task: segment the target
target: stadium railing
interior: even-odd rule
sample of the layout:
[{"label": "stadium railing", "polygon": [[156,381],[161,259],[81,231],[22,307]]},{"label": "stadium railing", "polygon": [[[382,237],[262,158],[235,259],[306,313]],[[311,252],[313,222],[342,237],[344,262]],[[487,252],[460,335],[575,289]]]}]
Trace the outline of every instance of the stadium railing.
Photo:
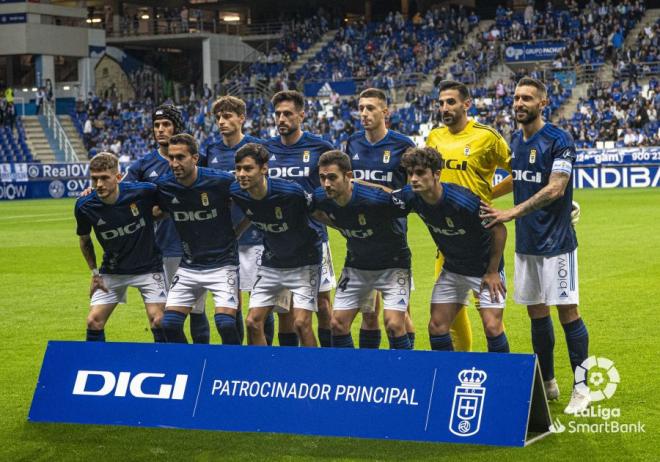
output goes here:
[{"label": "stadium railing", "polygon": [[81,162],[67,135],[58,119],[52,104],[46,103],[44,106],[44,114],[48,127],[51,131],[59,149],[64,153],[66,163],[67,162]]}]

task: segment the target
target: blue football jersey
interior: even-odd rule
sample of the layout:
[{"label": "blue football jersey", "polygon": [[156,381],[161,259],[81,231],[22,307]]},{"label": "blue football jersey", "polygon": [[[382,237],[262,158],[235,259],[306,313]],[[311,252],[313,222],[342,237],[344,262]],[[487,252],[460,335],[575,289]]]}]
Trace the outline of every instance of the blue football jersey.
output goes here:
[{"label": "blue football jersey", "polygon": [[392,189],[401,189],[407,182],[407,174],[400,164],[403,153],[408,149],[416,145],[409,137],[389,129],[386,136],[375,144],[370,143],[367,139],[364,131],[359,131],[350,136],[346,144],[346,153],[350,156],[353,172],[355,178],[385,186]]},{"label": "blue football jersey", "polygon": [[[248,143],[264,144],[262,140],[246,134],[239,143],[232,147],[227,146],[222,140],[209,146],[204,154],[200,156],[199,166],[201,166],[223,171],[233,174],[235,173],[235,155],[236,151]],[[238,241],[239,245],[258,245],[262,244],[262,234],[253,226],[251,226],[243,232]],[[233,205],[231,210],[232,214],[232,221],[236,225],[245,217],[237,206]]]},{"label": "blue football jersey", "polygon": [[[162,176],[170,173],[169,162],[159,154],[158,150],[154,150],[143,157],[138,159],[131,163],[122,181],[129,182],[148,182],[152,183]],[[180,240],[175,228],[174,224],[171,218],[158,221],[155,223],[156,241],[164,257],[181,257],[183,253]]]},{"label": "blue football jersey", "polygon": [[328,197],[325,190],[319,186],[314,194],[314,208],[326,213],[347,240],[347,251],[345,266],[365,270],[378,270],[398,268],[411,268],[411,253],[407,243],[405,227],[399,219],[407,214],[405,207],[398,206],[391,195],[377,188],[354,183],[351,201],[344,206],[340,206],[336,201]]},{"label": "blue football jersey", "polygon": [[199,167],[196,182],[188,188],[177,181],[172,173],[157,179],[158,193],[158,203],[161,208],[169,213],[174,221],[178,233],[181,239],[184,255],[181,261],[181,267],[199,270],[216,268],[227,265],[238,265],[237,241],[231,219],[229,187],[234,181],[234,176],[225,172]]},{"label": "blue football jersey", "polygon": [[102,202],[95,191],[87,196],[78,199],[75,206],[75,213],[78,235],[89,235],[93,229],[97,239],[104,251],[100,273],[134,275],[162,271],[162,257],[155,240],[152,210],[156,202],[157,191],[153,184],[145,183],[120,183],[117,201],[113,205]]},{"label": "blue football jersey", "polygon": [[252,222],[263,234],[264,251],[262,255],[262,265],[267,267],[280,268],[293,268],[310,265],[320,264],[322,259],[321,240],[317,230],[312,227],[309,211],[311,203],[311,198],[298,183],[276,178],[268,178],[268,192],[266,196],[259,200],[253,198],[236,183],[231,186],[232,199]]},{"label": "blue football jersey", "polygon": [[[318,163],[320,156],[327,151],[335,149],[332,144],[317,136],[304,131],[302,137],[293,145],[284,145],[279,136],[269,139],[265,144],[270,154],[269,164],[269,176],[273,178],[282,178],[294,181],[302,186],[307,193],[312,194],[316,188],[320,186]],[[321,234],[323,241],[328,241],[327,232],[324,226],[313,221],[314,225]]]},{"label": "blue football jersey", "polygon": [[550,123],[547,123],[527,141],[523,140],[522,130],[513,133],[510,145],[512,152],[511,165],[512,169],[514,202],[516,205],[527,200],[547,185],[555,163],[564,165],[563,170],[571,176],[563,196],[545,207],[515,220],[516,234],[516,252],[523,254],[552,256],[573,251],[577,246],[577,240],[570,216],[572,208],[573,190],[572,182],[572,165],[576,158],[575,145],[570,134]]},{"label": "blue football jersey", "polygon": [[[443,267],[448,271],[467,276],[480,277],[484,275],[490,260],[491,232],[483,226],[480,216],[480,198],[467,189],[451,183],[442,183],[443,189],[443,197],[435,204],[428,204],[407,185],[402,189],[394,192],[393,196],[403,202],[408,209],[417,213],[427,226],[435,243],[445,259]],[[503,269],[503,260],[498,269]]]}]

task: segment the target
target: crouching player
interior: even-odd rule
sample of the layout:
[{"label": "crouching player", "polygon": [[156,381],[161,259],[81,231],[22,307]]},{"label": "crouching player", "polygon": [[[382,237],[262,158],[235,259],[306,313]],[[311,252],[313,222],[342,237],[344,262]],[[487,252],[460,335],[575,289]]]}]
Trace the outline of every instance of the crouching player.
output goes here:
[{"label": "crouching player", "polygon": [[314,347],[318,344],[312,328],[312,314],[318,310],[318,293],[322,255],[321,239],[317,231],[313,229],[309,213],[311,198],[298,183],[267,176],[269,153],[263,145],[248,143],[237,151],[235,156],[236,182],[231,187],[232,199],[241,209],[245,215],[263,234],[264,249],[255,284],[252,290],[246,322],[248,333],[248,343],[254,345],[267,345],[264,333],[264,322],[281,296],[282,291],[287,289],[291,292],[295,330],[303,346]]},{"label": "crouching player", "polygon": [[361,307],[367,307],[372,312],[374,308],[372,295],[374,290],[379,290],[383,298],[385,327],[390,341],[390,347],[396,349],[411,349],[411,343],[406,328],[405,319],[410,296],[411,276],[411,253],[407,244],[405,227],[399,218],[406,215],[405,208],[393,206],[392,196],[378,187],[352,182],[353,174],[349,156],[340,151],[333,150],[325,153],[319,159],[319,174],[321,186],[314,193],[315,214],[322,212],[326,217],[315,215],[320,219],[337,228],[347,240],[347,255],[335,296],[332,322],[333,346],[353,348],[354,344],[350,333],[351,325]]},{"label": "crouching player", "polygon": [[407,171],[409,184],[402,189],[393,193],[394,198],[403,202],[409,210],[415,211],[426,224],[439,250],[445,259],[441,272],[434,286],[431,302],[431,318],[429,324],[430,343],[433,350],[453,350],[450,328],[459,310],[468,303],[471,292],[477,294],[480,312],[489,352],[509,352],[509,344],[503,328],[503,309],[505,305],[505,284],[502,257],[506,239],[506,228],[500,224],[487,229],[480,215],[480,199],[464,187],[439,181],[442,160],[440,155],[434,148],[410,148],[402,157],[402,165]]},{"label": "crouching player", "polygon": [[[126,293],[129,286],[137,288],[142,295],[155,342],[165,341],[160,325],[167,296],[162,269],[162,258],[155,241],[152,213],[156,200],[156,187],[148,183],[119,183],[121,176],[118,166],[118,159],[111,153],[99,153],[91,160],[89,167],[93,192],[76,202],[75,213],[81,251],[92,273],[90,293],[91,300],[87,323],[87,341],[105,341],[104,327],[117,304],[126,302]],[[104,251],[102,264],[99,272],[93,244],[90,234],[92,229]]]}]

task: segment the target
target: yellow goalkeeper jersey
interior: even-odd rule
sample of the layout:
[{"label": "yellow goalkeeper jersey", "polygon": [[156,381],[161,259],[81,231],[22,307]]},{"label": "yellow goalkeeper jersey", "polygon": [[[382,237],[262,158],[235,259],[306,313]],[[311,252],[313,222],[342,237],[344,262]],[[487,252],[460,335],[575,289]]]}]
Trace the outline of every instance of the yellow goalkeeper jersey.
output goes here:
[{"label": "yellow goalkeeper jersey", "polygon": [[457,134],[453,134],[444,126],[432,130],[426,141],[426,145],[435,149],[443,156],[443,166],[440,179],[444,182],[454,183],[467,188],[484,200],[490,202],[492,198],[492,184],[495,171],[498,166],[510,172],[510,150],[507,143],[501,135],[493,128],[470,119],[464,129]]}]

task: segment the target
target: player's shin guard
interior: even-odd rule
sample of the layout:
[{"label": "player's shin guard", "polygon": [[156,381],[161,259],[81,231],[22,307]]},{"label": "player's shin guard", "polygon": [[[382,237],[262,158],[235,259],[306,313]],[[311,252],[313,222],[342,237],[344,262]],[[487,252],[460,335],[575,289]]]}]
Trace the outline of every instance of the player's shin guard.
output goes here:
[{"label": "player's shin guard", "polygon": [[466,307],[464,305],[458,312],[451,327],[450,331],[455,351],[464,351],[468,352],[472,350],[472,331]]},{"label": "player's shin guard", "polygon": [[239,344],[243,344],[243,343],[245,336],[245,330],[244,321],[241,308],[240,310],[239,308],[236,313],[236,328],[238,333],[239,339]]},{"label": "player's shin guard", "polygon": [[333,338],[332,333],[330,329],[321,328],[319,327],[317,331],[319,342],[321,347],[333,347]]},{"label": "player's shin guard", "polygon": [[190,330],[193,343],[198,344],[210,344],[210,328],[208,320],[206,313],[190,313]]},{"label": "player's shin guard", "polygon": [[451,335],[448,332],[447,334],[437,335],[430,335],[430,341],[431,349],[435,351],[454,351]]},{"label": "player's shin guard", "polygon": [[157,343],[165,343],[166,341],[165,335],[163,329],[159,327],[155,328],[152,328],[151,330],[154,338],[154,342]]},{"label": "player's shin guard", "polygon": [[509,353],[510,349],[507,337],[505,332],[503,332],[499,335],[494,337],[487,337],[487,344],[489,352],[502,353]]},{"label": "player's shin guard", "polygon": [[240,341],[236,319],[230,315],[221,313],[216,313],[214,317],[216,327],[221,337],[223,345],[239,345]]},{"label": "player's shin guard", "polygon": [[332,338],[333,346],[336,348],[354,348],[354,344],[353,339],[351,333],[343,335],[333,335]]},{"label": "player's shin guard", "polygon": [[580,317],[576,320],[562,325],[564,331],[568,349],[571,366],[574,373],[576,369],[588,356],[588,348],[589,338],[587,328]]},{"label": "player's shin guard", "polygon": [[183,329],[186,317],[186,314],[176,311],[166,311],[161,322],[161,327],[165,335],[166,341],[169,343],[188,343],[186,336]]},{"label": "player's shin guard", "polygon": [[299,340],[298,335],[294,332],[284,332],[286,333],[279,332],[278,337],[280,346],[286,346],[295,347],[299,346]]},{"label": "player's shin guard", "polygon": [[270,346],[273,344],[275,328],[274,313],[270,312],[267,317],[264,323],[264,336],[265,334],[267,344]]},{"label": "player's shin guard", "polygon": [[381,339],[381,333],[380,329],[376,330],[361,329],[359,335],[359,348],[377,349],[380,347]]},{"label": "player's shin guard", "polygon": [[548,381],[554,378],[554,352],[555,339],[553,325],[551,316],[547,316],[543,318],[531,319],[531,336],[534,353],[537,354],[543,380]]},{"label": "player's shin guard", "polygon": [[397,337],[389,337],[390,343],[390,349],[411,349],[410,339],[407,334]]},{"label": "player's shin guard", "polygon": [[105,336],[104,329],[98,330],[90,329],[88,328],[86,332],[86,341],[87,341],[105,342]]}]

